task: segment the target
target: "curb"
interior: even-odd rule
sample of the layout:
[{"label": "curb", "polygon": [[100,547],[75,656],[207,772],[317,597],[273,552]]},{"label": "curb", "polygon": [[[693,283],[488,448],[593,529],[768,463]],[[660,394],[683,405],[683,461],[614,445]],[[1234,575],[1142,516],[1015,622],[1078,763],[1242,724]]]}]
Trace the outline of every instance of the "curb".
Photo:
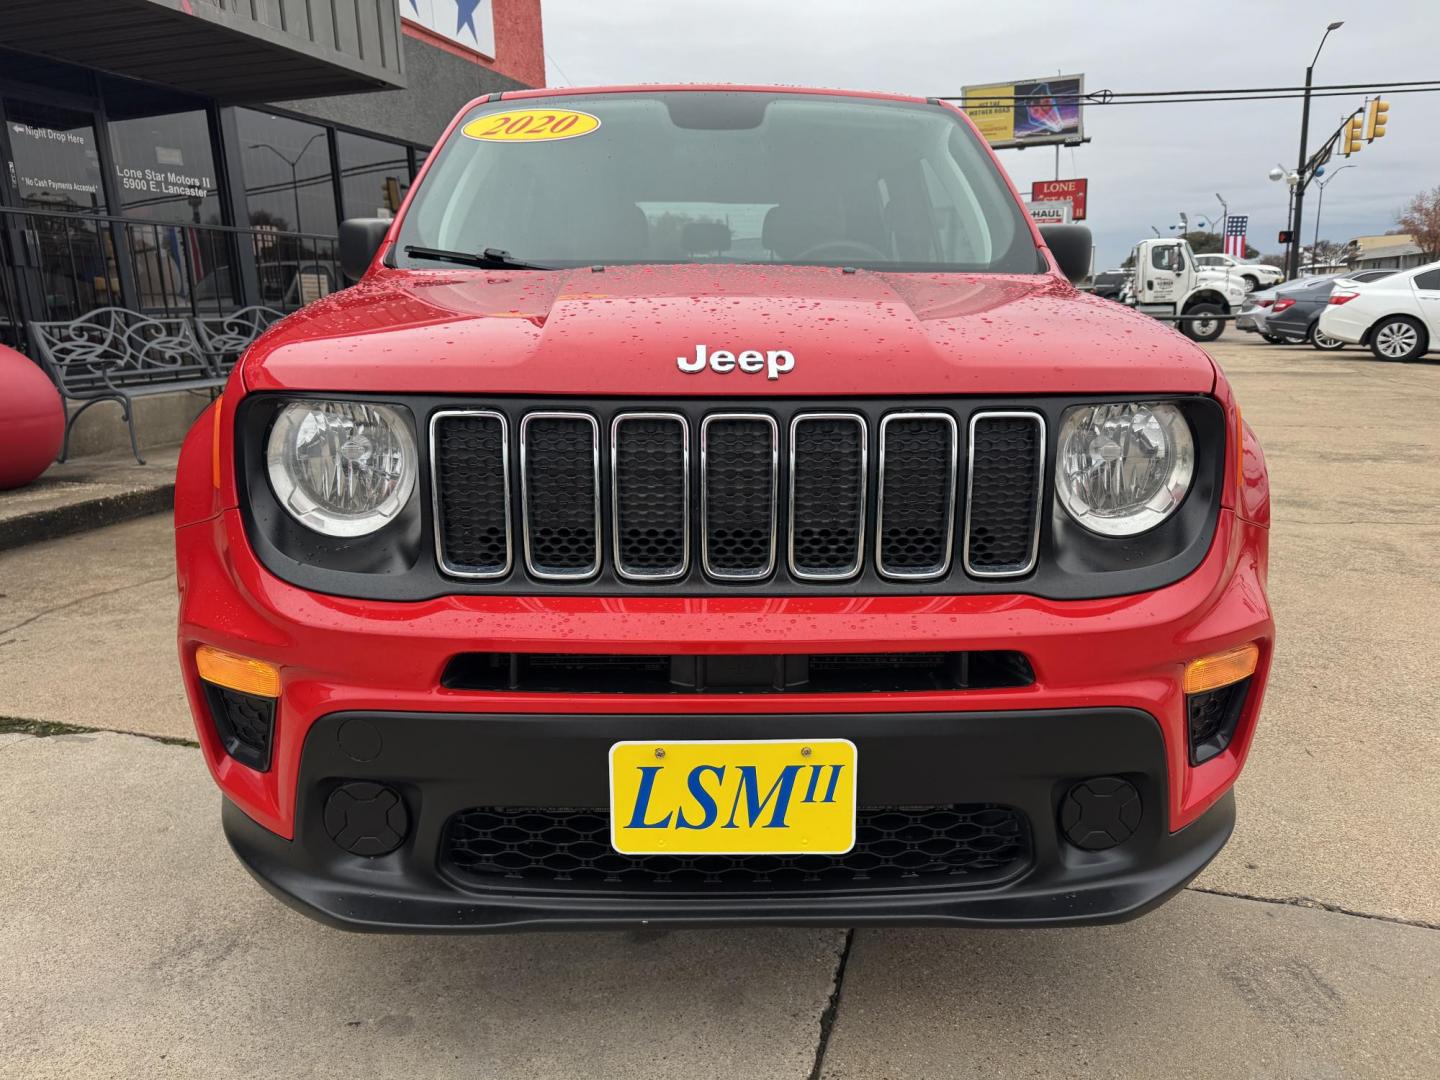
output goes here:
[{"label": "curb", "polygon": [[0,521],[0,551],[83,532],[170,510],[173,506],[175,484],[169,483],[108,495],[25,514]]}]

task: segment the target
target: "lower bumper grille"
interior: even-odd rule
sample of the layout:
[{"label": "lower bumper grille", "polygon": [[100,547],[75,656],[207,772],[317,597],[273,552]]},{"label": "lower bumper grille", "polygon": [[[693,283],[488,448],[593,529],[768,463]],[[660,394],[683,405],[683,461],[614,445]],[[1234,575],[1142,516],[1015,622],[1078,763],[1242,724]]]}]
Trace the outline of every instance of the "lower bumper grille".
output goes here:
[{"label": "lower bumper grille", "polygon": [[861,808],[858,813],[856,846],[843,856],[706,855],[702,856],[629,856],[614,852],[609,841],[608,809],[482,807],[460,812],[449,821],[442,843],[441,863],[458,881],[489,885],[560,884],[670,888],[703,887],[840,888],[870,885],[991,884],[1008,878],[1030,864],[1031,835],[1024,815],[1015,809],[987,804]]}]

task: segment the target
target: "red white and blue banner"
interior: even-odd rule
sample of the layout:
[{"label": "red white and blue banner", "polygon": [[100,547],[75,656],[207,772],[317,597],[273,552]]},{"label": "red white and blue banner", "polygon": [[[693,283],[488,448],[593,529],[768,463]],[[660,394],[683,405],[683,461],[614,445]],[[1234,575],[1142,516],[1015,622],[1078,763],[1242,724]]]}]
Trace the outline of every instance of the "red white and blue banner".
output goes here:
[{"label": "red white and blue banner", "polygon": [[480,53],[492,59],[495,55],[495,42],[492,0],[400,0],[400,11],[403,18],[463,47]]},{"label": "red white and blue banner", "polygon": [[1244,259],[1247,245],[1248,215],[1232,215],[1226,217],[1224,232],[1224,253],[1239,258]]}]

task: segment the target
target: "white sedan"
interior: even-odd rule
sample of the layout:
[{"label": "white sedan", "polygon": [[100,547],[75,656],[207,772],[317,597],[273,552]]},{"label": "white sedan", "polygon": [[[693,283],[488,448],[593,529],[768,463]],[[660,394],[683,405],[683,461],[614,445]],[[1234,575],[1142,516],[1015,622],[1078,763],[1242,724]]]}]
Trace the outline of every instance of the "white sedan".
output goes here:
[{"label": "white sedan", "polygon": [[1319,328],[1324,334],[1347,343],[1368,344],[1376,357],[1383,360],[1409,360],[1417,358],[1433,347],[1440,348],[1440,261],[1394,274],[1373,282],[1361,284],[1342,279],[1336,283],[1319,321]]},{"label": "white sedan", "polygon": [[1262,263],[1245,261],[1228,254],[1211,253],[1197,256],[1195,260],[1200,269],[1225,272],[1240,278],[1249,290],[1272,287],[1284,280],[1284,273],[1278,268]]}]

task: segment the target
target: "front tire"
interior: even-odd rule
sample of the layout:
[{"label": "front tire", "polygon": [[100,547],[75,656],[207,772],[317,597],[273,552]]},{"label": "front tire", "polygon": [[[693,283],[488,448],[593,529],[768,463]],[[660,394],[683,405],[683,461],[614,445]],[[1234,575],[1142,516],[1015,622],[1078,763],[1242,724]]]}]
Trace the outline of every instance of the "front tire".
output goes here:
[{"label": "front tire", "polygon": [[1283,344],[1287,343],[1287,339],[1282,336],[1268,333],[1263,333],[1261,336],[1264,341],[1270,344],[1275,345]]},{"label": "front tire", "polygon": [[1223,332],[1224,326],[1220,308],[1212,304],[1200,303],[1188,308],[1184,314],[1193,318],[1181,324],[1182,332],[1194,342],[1209,342],[1218,339]]},{"label": "front tire", "polygon": [[1343,341],[1332,337],[1319,330],[1318,324],[1312,324],[1308,336],[1309,343],[1316,349],[1325,352],[1342,351],[1345,345]]},{"label": "front tire", "polygon": [[1243,276],[1243,281],[1248,292],[1256,290],[1259,286],[1259,279],[1249,274]]},{"label": "front tire", "polygon": [[1381,321],[1373,329],[1370,336],[1370,346],[1375,358],[1386,361],[1407,361],[1415,359],[1424,354],[1428,345],[1425,329],[1417,320],[1404,316],[1392,316]]}]

